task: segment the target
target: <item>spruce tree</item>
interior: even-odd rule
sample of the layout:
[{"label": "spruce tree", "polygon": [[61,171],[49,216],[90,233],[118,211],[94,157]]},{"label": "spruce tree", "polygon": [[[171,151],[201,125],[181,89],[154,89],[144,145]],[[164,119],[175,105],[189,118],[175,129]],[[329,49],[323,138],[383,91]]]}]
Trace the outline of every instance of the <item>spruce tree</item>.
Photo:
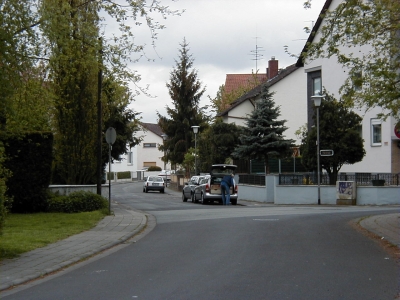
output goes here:
[{"label": "spruce tree", "polygon": [[166,107],[169,117],[158,114],[159,120],[158,122],[163,132],[169,137],[159,149],[166,152],[166,160],[174,164],[180,164],[184,161],[184,157],[190,147],[194,148],[195,138],[191,126],[200,126],[200,131],[204,130],[207,126],[208,118],[205,113],[205,108],[200,107],[200,99],[205,91],[197,76],[197,70],[193,69],[193,64],[194,60],[189,53],[188,44],[184,38],[180,51],[179,61],[175,60],[176,64],[175,68],[170,72],[170,81],[166,85],[173,103],[173,107]]},{"label": "spruce tree", "polygon": [[261,99],[257,101],[256,108],[246,120],[246,124],[240,137],[240,145],[237,146],[232,154],[233,157],[239,159],[255,159],[264,161],[265,165],[266,173],[269,173],[268,162],[268,158],[281,158],[288,157],[291,153],[291,147],[293,146],[294,140],[286,139],[283,134],[287,129],[284,125],[287,120],[278,120],[280,113],[280,108],[276,106],[273,100],[273,93],[269,92],[268,87],[264,85],[262,90]]}]

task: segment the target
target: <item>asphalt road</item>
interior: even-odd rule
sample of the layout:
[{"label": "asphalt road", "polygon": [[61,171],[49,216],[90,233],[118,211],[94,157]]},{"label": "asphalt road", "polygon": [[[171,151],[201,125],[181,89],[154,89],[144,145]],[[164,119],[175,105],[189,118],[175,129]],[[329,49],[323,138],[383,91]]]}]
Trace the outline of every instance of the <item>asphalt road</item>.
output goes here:
[{"label": "asphalt road", "polygon": [[135,238],[117,251],[111,251],[54,276],[49,277],[26,289],[21,289],[3,299],[212,299],[394,299],[398,288],[398,267],[394,259],[375,242],[352,228],[349,222],[360,217],[389,212],[389,208],[369,207],[334,207],[276,206],[248,203],[244,206],[201,205],[182,201],[179,194],[171,192],[164,194],[156,192],[143,193],[139,183],[112,186],[113,199],[125,206],[149,212],[154,218],[149,219],[149,230],[140,237]]}]

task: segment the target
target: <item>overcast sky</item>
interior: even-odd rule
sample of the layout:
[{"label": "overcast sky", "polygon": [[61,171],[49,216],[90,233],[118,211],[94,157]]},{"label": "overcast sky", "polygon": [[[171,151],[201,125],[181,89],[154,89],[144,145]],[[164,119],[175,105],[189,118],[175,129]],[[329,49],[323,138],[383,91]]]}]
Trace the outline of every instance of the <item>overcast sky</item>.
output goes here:
[{"label": "overcast sky", "polygon": [[[265,73],[269,59],[273,56],[279,61],[279,68],[284,68],[296,62],[295,58],[290,57],[283,49],[286,44],[291,52],[297,54],[302,50],[308,36],[304,31],[304,27],[311,27],[318,17],[325,0],[312,0],[312,9],[303,9],[303,0],[180,0],[175,2],[167,1],[161,1],[174,9],[184,9],[182,16],[175,16],[161,21],[166,25],[166,29],[160,31],[156,43],[156,52],[149,46],[146,50],[146,55],[156,60],[153,62],[141,61],[132,67],[142,75],[141,86],[149,85],[149,93],[155,98],[150,98],[144,95],[137,96],[131,106],[135,111],[141,112],[142,122],[157,123],[157,111],[167,117],[165,106],[172,107],[172,101],[169,96],[166,84],[178,58],[180,45],[185,37],[189,45],[190,52],[194,59],[194,67],[198,72],[198,78],[206,89],[205,93],[201,101],[201,106],[209,104],[208,96],[215,97],[220,85],[225,83],[226,74],[249,74],[256,69],[256,63],[254,53],[257,43],[261,57],[257,62],[258,73]],[[149,31],[143,27],[140,34],[142,39],[149,36]]]}]

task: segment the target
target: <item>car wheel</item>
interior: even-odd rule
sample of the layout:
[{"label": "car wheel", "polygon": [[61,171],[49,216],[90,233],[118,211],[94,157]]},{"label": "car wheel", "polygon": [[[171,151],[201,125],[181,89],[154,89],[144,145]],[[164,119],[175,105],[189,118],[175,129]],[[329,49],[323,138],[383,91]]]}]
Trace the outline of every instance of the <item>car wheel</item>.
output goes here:
[{"label": "car wheel", "polygon": [[194,204],[196,202],[195,198],[195,194],[193,193],[191,197],[191,200]]},{"label": "car wheel", "polygon": [[143,192],[145,192],[145,188],[143,188]]},{"label": "car wheel", "polygon": [[204,194],[202,192],[201,196],[201,200],[203,205],[205,205],[209,202],[204,198]]},{"label": "car wheel", "polygon": [[232,200],[231,198],[231,205],[237,205],[237,198],[236,200]]},{"label": "car wheel", "polygon": [[187,198],[185,196],[183,191],[182,194],[182,200],[183,202],[187,202]]},{"label": "car wheel", "polygon": [[145,193],[148,193],[148,189],[146,187],[145,189]]}]

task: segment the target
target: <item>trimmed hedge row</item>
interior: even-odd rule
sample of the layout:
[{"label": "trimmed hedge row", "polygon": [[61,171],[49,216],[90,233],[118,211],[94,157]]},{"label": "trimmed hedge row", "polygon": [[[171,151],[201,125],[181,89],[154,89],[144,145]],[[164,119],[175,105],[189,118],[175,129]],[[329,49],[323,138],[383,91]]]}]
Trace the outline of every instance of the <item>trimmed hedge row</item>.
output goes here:
[{"label": "trimmed hedge row", "polygon": [[0,134],[0,141],[4,143],[5,156],[4,167],[10,171],[11,175],[6,181],[7,189],[6,194],[12,201],[11,212],[16,213],[28,213],[45,211],[47,207],[47,189],[50,183],[51,177],[51,171],[53,144],[53,134],[50,132],[27,132],[17,135],[10,133],[4,132]]},{"label": "trimmed hedge row", "polygon": [[108,200],[102,196],[86,191],[78,191],[74,192],[67,196],[51,195],[48,201],[48,212],[59,212],[70,213],[85,212],[103,209],[108,209]]}]

